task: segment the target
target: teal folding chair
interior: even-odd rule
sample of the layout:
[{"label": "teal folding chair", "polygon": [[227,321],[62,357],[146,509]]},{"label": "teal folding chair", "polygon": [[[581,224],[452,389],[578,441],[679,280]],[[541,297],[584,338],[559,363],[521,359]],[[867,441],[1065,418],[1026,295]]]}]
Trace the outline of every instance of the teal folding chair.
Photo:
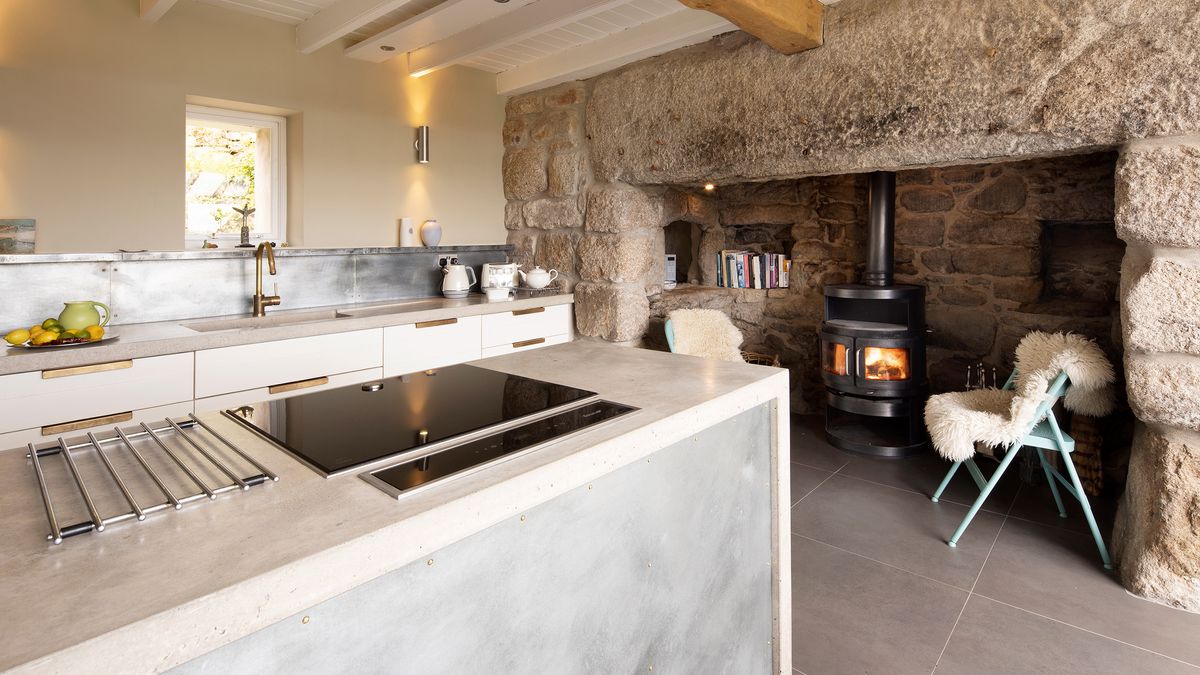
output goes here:
[{"label": "teal folding chair", "polygon": [[[1071,455],[1075,447],[1075,440],[1061,430],[1051,409],[1069,388],[1069,377],[1062,371],[1048,388],[1046,398],[1038,408],[1033,422],[1022,438],[1009,446],[991,478],[986,480],[982,472],[972,458],[954,463],[932,497],[932,502],[937,502],[961,465],[965,464],[969,473],[980,490],[980,494],[948,542],[949,547],[954,547],[1013,461],[1022,447],[1034,448],[1045,474],[1061,518],[1067,517],[1059,489],[1059,484],[1079,502],[1106,569],[1113,569],[1110,556],[1096,522],[1086,493],[1077,474]],[[1070,480],[1050,465],[1045,455],[1045,450],[1058,451]],[[1002,389],[1012,390],[1017,374],[1015,369]]]}]

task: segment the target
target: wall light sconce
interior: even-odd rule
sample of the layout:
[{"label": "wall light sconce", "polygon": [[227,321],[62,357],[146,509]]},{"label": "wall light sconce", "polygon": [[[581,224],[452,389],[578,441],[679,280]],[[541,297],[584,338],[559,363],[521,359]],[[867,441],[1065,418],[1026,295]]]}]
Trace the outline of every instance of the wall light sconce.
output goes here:
[{"label": "wall light sconce", "polygon": [[416,138],[414,146],[418,163],[426,164],[430,162],[430,140],[429,136],[430,128],[426,125],[421,125],[416,128]]}]

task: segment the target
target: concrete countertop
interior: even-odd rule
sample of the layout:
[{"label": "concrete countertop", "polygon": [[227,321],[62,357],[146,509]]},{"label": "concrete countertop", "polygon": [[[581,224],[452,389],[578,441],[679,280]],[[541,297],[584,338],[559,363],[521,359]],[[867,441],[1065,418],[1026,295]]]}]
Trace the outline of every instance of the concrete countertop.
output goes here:
[{"label": "concrete countertop", "polygon": [[[27,349],[4,346],[0,351],[0,375],[51,369],[231,346],[452,318],[505,312],[533,307],[574,303],[573,294],[535,295],[528,292],[518,292],[518,297],[509,301],[489,302],[484,295],[472,294],[463,299],[433,298],[402,299],[362,304],[351,304],[290,310],[268,310],[262,326],[234,328],[206,332],[194,330],[188,326],[229,319],[251,318],[249,314],[137,324],[115,325],[108,330],[119,339],[94,345],[46,349]],[[364,316],[331,317],[334,311],[352,312],[395,306],[396,311]],[[302,318],[328,312],[329,318],[282,325],[271,324],[289,318]]]},{"label": "concrete countertop", "polygon": [[[213,414],[201,417],[281,476],[279,482],[218,496],[217,500],[152,515],[145,522],[126,522],[52,546],[45,538],[48,529],[31,463],[21,451],[0,452],[0,600],[6,630],[0,632],[0,668],[26,672],[148,672],[170,668],[418,559],[435,564],[439,549],[631,463],[729,417],[762,404],[777,405],[776,437],[786,453],[788,378],[786,370],[715,361],[594,342],[575,342],[476,362],[492,369],[589,389],[641,410],[479,473],[446,483],[396,501],[352,474],[326,480],[234,422]],[[788,462],[775,456],[778,532],[786,537]],[[778,553],[782,570],[789,566],[785,545]],[[790,634],[786,629],[778,638],[786,643]]]}]

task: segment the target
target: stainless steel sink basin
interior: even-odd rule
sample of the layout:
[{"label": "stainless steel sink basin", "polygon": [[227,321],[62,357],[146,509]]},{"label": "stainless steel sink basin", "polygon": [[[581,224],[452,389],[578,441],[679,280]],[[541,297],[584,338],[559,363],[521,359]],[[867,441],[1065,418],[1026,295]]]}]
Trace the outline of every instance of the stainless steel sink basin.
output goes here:
[{"label": "stainless steel sink basin", "polygon": [[333,309],[312,311],[269,314],[264,317],[243,317],[202,321],[191,323],[184,323],[183,326],[197,332],[208,332],[252,328],[275,327],[332,320],[342,318],[347,318],[351,315]]}]

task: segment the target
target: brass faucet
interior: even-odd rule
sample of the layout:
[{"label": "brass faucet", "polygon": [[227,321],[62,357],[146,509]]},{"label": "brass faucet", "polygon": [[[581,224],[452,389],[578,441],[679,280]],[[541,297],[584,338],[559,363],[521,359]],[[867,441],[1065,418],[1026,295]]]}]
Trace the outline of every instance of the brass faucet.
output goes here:
[{"label": "brass faucet", "polygon": [[[264,296],[262,285],[263,278],[262,271],[263,253],[266,252],[269,266],[269,272],[272,276],[277,274],[275,258],[273,252],[274,242],[261,242],[255,251],[256,267],[256,291],[253,297],[253,317],[264,317],[266,306],[278,306],[282,300],[279,295]],[[278,293],[278,285],[276,284],[276,293]]]}]

